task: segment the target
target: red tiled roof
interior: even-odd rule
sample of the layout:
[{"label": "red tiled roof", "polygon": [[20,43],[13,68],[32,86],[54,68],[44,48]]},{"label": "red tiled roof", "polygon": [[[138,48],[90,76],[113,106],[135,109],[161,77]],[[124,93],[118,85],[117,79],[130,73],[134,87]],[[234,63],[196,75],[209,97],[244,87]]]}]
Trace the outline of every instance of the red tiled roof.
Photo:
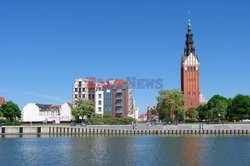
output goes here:
[{"label": "red tiled roof", "polygon": [[119,85],[124,84],[127,82],[122,79],[116,79],[115,82],[115,84]]},{"label": "red tiled roof", "polygon": [[57,105],[53,105],[49,108],[52,110],[59,110],[60,108],[61,107]]},{"label": "red tiled roof", "polygon": [[2,97],[0,97],[0,105],[5,103],[5,99]]},{"label": "red tiled roof", "polygon": [[145,118],[146,116],[146,114],[143,114],[139,115],[139,118]]}]

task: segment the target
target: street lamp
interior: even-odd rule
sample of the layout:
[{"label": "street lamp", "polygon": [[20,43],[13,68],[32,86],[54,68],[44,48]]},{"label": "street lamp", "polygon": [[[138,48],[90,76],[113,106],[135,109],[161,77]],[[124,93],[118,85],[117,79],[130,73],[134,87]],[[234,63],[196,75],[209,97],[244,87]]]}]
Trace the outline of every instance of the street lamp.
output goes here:
[{"label": "street lamp", "polygon": [[220,124],[220,119],[221,115],[220,113],[218,114],[219,118],[219,122]]}]

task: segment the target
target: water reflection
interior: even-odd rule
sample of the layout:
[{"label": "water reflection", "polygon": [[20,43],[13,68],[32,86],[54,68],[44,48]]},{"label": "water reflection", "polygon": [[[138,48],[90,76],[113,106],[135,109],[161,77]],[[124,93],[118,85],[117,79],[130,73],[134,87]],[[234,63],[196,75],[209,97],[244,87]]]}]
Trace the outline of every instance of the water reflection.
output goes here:
[{"label": "water reflection", "polygon": [[67,135],[42,135],[40,138],[35,135],[28,136],[24,135],[20,138],[20,136],[5,136],[5,138],[0,138],[0,165],[86,165],[143,165],[193,165],[247,165],[250,163],[249,159],[250,149],[250,141],[249,136],[204,136],[206,135],[186,136],[182,135],[162,136],[149,135],[145,136],[137,135],[92,135],[71,134]]}]

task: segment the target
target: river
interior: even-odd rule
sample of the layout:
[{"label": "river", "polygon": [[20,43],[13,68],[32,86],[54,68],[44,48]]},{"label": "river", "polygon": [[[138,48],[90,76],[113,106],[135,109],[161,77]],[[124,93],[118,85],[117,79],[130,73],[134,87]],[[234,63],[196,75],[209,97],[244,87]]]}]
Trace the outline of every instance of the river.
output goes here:
[{"label": "river", "polygon": [[192,166],[199,165],[216,165],[221,166],[238,165],[250,165],[250,136],[245,135],[245,136],[228,135],[224,136],[206,135],[173,135],[169,136],[133,135],[93,135],[85,136],[46,136],[38,137],[34,136],[16,137],[15,136],[0,138],[0,165],[21,165],[19,166],[26,165],[59,165],[105,165],[109,166],[138,165],[188,165]]}]

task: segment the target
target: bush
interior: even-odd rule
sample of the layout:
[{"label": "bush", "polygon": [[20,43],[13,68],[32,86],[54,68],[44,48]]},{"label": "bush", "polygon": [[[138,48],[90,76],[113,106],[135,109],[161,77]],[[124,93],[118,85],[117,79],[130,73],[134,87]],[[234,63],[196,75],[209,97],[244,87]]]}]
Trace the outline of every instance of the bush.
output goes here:
[{"label": "bush", "polygon": [[8,120],[0,119],[0,125],[5,126],[10,126],[14,125],[17,126],[22,124],[18,121],[14,120],[15,121]]},{"label": "bush", "polygon": [[196,119],[187,119],[186,118],[185,123],[195,123],[196,121]]},{"label": "bush", "polygon": [[173,123],[174,120],[171,118],[167,117],[163,119],[162,122],[165,122],[170,123],[168,122]]}]

